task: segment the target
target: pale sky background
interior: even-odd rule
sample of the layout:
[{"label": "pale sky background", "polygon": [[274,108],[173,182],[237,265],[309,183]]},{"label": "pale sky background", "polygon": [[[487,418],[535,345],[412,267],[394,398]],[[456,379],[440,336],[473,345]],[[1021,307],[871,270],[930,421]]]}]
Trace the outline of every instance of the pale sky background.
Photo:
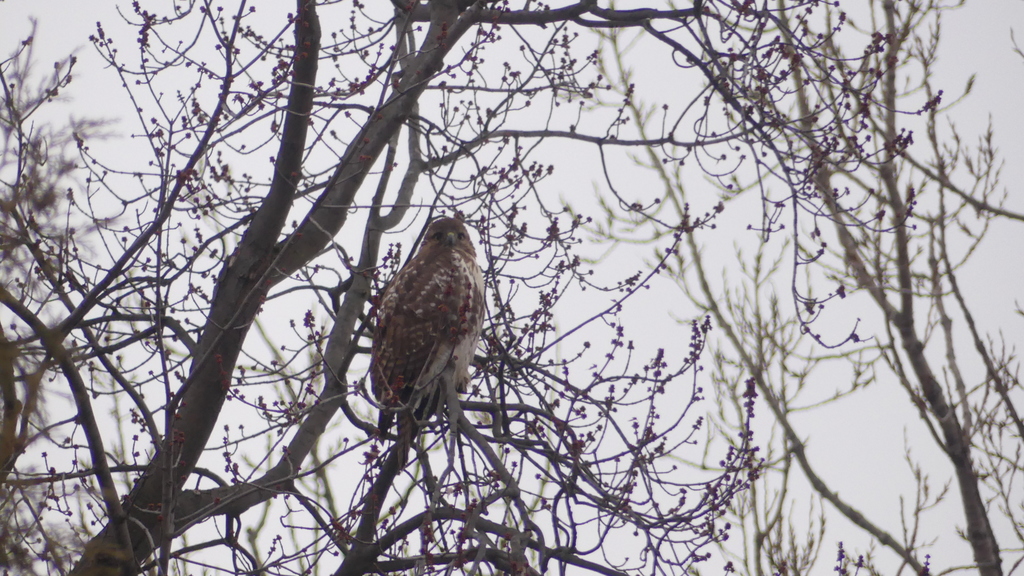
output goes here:
[{"label": "pale sky background", "polygon": [[[991,120],[1004,165],[1002,181],[1009,194],[1008,209],[1024,212],[1024,112],[1024,58],[1012,52],[1011,30],[1016,30],[1019,45],[1024,46],[1024,0],[977,0],[945,14],[942,48],[934,82],[945,90],[944,104],[951,104],[973,74],[977,76],[971,93],[951,114],[965,142],[975,141]],[[877,386],[856,396],[839,409],[815,411],[797,422],[803,436],[810,439],[811,457],[825,453],[835,457],[817,460],[817,470],[844,496],[848,496],[869,516],[893,530],[898,526],[898,505],[894,493],[885,489],[893,481],[907,481],[908,471],[901,461],[903,446],[892,439],[922,433],[901,390]],[[30,15],[39,19],[35,46],[39,72],[48,70],[48,63],[76,50],[79,60],[66,109],[83,116],[115,119],[122,117],[128,103],[115,75],[101,65],[88,40],[97,20],[115,21],[115,3],[62,0],[7,0],[0,2],[0,52],[7,54],[28,32]],[[980,326],[990,333],[1002,331],[1008,342],[1024,343],[1024,317],[1010,313],[1016,306],[1024,306],[1024,229],[1019,225],[997,225],[986,240],[984,254],[970,263],[970,273],[960,274],[964,290],[986,306],[973,309]],[[603,182],[594,166],[596,155],[578,158],[579,170],[562,168],[543,186],[572,201],[593,195]],[[750,222],[720,220],[714,236],[705,236],[706,241],[716,243],[724,259]],[[863,546],[862,534],[834,513],[830,513],[829,539]],[[970,554],[963,542],[943,542],[931,552],[938,566],[946,567],[956,563],[935,557],[947,550],[966,561]],[[934,463],[936,482],[940,483],[950,469],[941,457],[924,449],[914,452],[922,461]],[[936,522],[963,521],[954,509],[951,516],[935,516]],[[706,206],[694,207],[699,214],[718,201],[708,196]],[[855,14],[857,0],[846,0],[842,5]],[[896,463],[891,470],[877,468],[879,460]],[[123,124],[125,132],[136,130],[132,119]],[[580,173],[594,176],[581,184]],[[634,339],[656,336],[652,334],[635,334]],[[765,408],[761,408],[762,419],[770,418]],[[953,492],[953,503],[959,506],[959,497]],[[916,445],[934,447],[926,440]],[[618,4],[628,9],[629,0]]]}]

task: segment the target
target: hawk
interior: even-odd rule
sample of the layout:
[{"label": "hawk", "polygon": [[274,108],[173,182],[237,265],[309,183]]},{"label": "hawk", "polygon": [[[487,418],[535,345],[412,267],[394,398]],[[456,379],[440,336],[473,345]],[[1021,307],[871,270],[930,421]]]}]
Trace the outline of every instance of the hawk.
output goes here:
[{"label": "hawk", "polygon": [[373,336],[370,371],[373,392],[381,407],[378,426],[382,438],[397,415],[399,464],[406,464],[408,451],[421,423],[436,411],[449,386],[455,386],[459,393],[467,391],[469,380],[469,366],[481,334],[485,310],[483,277],[476,261],[475,249],[464,224],[455,218],[442,218],[432,222],[415,256],[398,273],[383,292],[377,305],[377,326]]}]

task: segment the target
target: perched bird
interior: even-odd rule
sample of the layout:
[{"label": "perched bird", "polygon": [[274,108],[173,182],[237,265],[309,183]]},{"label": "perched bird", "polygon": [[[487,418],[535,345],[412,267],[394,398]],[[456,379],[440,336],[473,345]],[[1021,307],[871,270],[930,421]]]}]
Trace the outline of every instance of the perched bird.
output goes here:
[{"label": "perched bird", "polygon": [[370,371],[373,392],[381,406],[378,427],[382,438],[397,415],[399,464],[406,465],[409,450],[421,424],[437,411],[450,386],[455,386],[458,392],[466,392],[469,381],[469,366],[480,337],[485,313],[484,284],[473,244],[463,223],[455,218],[442,218],[432,222],[415,256],[398,273],[382,293],[377,304],[377,324],[373,337]]}]

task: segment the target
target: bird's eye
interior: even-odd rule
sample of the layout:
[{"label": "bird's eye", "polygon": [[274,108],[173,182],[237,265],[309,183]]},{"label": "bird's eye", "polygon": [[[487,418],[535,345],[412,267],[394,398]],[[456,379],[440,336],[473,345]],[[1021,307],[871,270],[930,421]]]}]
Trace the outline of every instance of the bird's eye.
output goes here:
[{"label": "bird's eye", "polygon": [[433,235],[433,239],[439,241],[443,240],[444,234],[440,232],[438,232]]},{"label": "bird's eye", "polygon": [[459,232],[461,233],[458,233],[458,239],[460,240],[464,240],[466,237],[466,235],[467,234]]}]

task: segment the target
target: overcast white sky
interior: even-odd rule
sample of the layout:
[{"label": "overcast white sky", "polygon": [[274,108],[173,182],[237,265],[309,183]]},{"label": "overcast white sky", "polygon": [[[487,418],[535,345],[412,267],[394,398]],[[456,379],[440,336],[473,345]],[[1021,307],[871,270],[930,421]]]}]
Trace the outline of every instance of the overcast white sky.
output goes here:
[{"label": "overcast white sky", "polygon": [[[968,142],[980,136],[989,121],[994,125],[996,141],[1005,162],[1002,181],[1009,193],[1008,209],[1024,211],[1024,118],[1024,58],[1012,51],[1011,30],[1016,29],[1019,42],[1024,47],[1024,0],[976,0],[947,13],[944,22],[942,51],[937,68],[937,82],[945,91],[947,105],[964,87],[972,74],[976,78],[970,96],[957,106],[952,115],[961,136]],[[80,60],[66,110],[88,117],[120,118],[128,106],[115,74],[102,68],[88,41],[97,20],[109,21],[116,18],[115,3],[74,0],[8,0],[0,2],[0,52],[9,53],[28,32],[31,15],[39,21],[35,44],[39,70],[47,70],[46,64],[76,51]],[[891,438],[901,438],[906,423],[905,396],[887,396],[893,392],[877,388],[839,411],[818,412],[800,423],[804,434],[813,435],[812,449],[828,445],[828,451],[838,455],[827,473],[845,495],[860,489],[881,494],[874,502],[868,497],[864,512],[891,522],[897,505],[881,487],[893,476],[905,477],[906,469],[883,470],[869,464],[880,451],[902,453],[902,445],[891,445]],[[1020,226],[997,226],[986,243],[985,256],[974,261],[963,279],[967,293],[984,294],[985,308],[976,310],[979,322],[991,332],[1002,330],[1009,342],[1024,343],[1024,318],[1010,313],[1016,305],[1024,305],[1024,235]],[[580,187],[579,174],[562,174],[546,184],[565,197]],[[874,436],[869,431],[851,435],[843,431],[864,428],[845,424],[845,419],[875,419]],[[843,539],[842,521],[828,533],[836,539]],[[948,542],[949,547],[963,555],[963,544]],[[594,185],[601,185],[597,170],[591,170]],[[856,0],[846,0],[843,4],[855,12]],[[593,188],[589,182],[581,186],[588,194]],[[886,407],[900,405],[899,411],[890,413]],[[745,228],[746,222],[731,228],[739,232]],[[135,130],[131,120],[125,130]],[[618,3],[625,9],[631,2]]]}]

